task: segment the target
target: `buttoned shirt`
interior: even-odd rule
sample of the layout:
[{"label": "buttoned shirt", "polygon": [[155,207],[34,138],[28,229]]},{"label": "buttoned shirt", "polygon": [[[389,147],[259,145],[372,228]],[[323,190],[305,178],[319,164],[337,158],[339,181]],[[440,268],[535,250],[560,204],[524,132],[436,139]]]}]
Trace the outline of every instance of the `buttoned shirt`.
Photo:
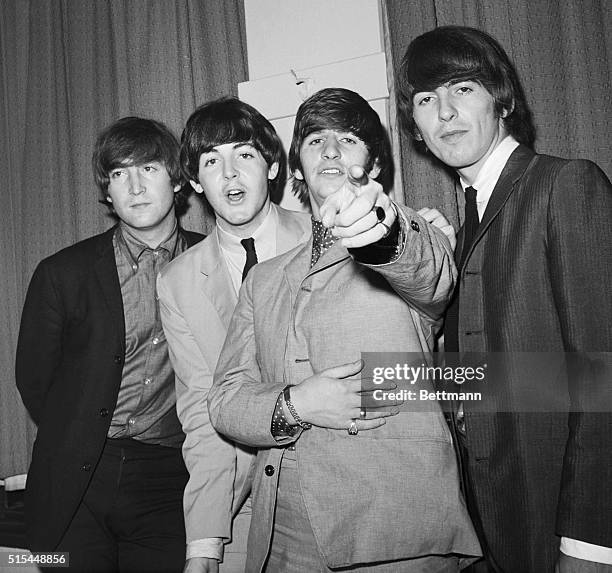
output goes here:
[{"label": "buttoned shirt", "polygon": [[112,238],[123,304],[125,327],[125,357],[117,403],[108,433],[109,438],[133,438],[143,442],[180,448],[184,437],[176,412],[175,404],[174,375],[169,359],[166,340],[162,328],[156,293],[156,277],[163,267],[173,258],[186,249],[186,243],[176,225],[170,235],[154,249],[135,238],[121,223]]}]

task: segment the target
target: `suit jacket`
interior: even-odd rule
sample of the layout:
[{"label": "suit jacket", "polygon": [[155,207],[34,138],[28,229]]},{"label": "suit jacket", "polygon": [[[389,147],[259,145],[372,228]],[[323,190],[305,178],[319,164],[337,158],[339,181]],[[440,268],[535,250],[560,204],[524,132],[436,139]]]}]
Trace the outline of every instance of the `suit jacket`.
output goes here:
[{"label": "suit jacket", "polygon": [[[24,403],[38,428],[26,485],[26,520],[28,544],[33,551],[51,551],[58,544],[85,492],[102,451],[114,410],[121,381],[125,349],[125,329],[122,299],[112,240],[115,227],[106,232],[75,244],[43,260],[36,269],[29,285],[21,320],[16,359],[16,381]],[[181,230],[189,246],[202,239],[202,235]]]},{"label": "suit jacket", "polygon": [[[600,169],[591,162],[566,160],[537,154],[520,145],[509,159],[492,194],[461,273],[459,312],[459,348],[461,352],[548,353],[557,359],[565,353],[591,352],[608,353],[612,350],[612,186]],[[476,502],[490,550],[499,567],[507,573],[536,573],[552,571],[562,536],[612,548],[612,433],[610,359],[604,355],[605,387],[596,388],[599,398],[607,399],[607,413],[579,412],[589,408],[587,389],[593,390],[593,380],[573,362],[559,375],[547,367],[524,379],[520,355],[505,354],[506,361],[492,391],[484,394],[489,404],[465,404],[468,460]],[[549,411],[527,412],[524,392],[535,389],[536,400],[545,397],[566,404],[566,412],[551,404]],[[500,413],[482,411],[501,409]]]},{"label": "suit jacket", "polygon": [[[338,241],[310,268],[312,241],[270,261],[257,265],[244,283],[215,375],[215,382],[208,399],[212,423],[221,432],[245,444],[258,447],[253,488],[253,522],[249,535],[247,571],[260,571],[269,549],[277,492],[278,475],[284,450],[271,435],[271,420],[277,399],[284,385],[295,385],[323,369],[356,360],[362,352],[417,352],[427,360],[434,341],[434,335],[454,281],[455,272],[447,240],[410,209],[405,208],[406,247],[396,262],[374,267],[358,264]],[[346,431],[314,427],[287,441],[295,441],[301,491],[317,543],[329,567],[438,554],[479,555],[479,547],[459,493],[457,469],[449,432],[439,408],[429,412],[402,412],[380,427],[351,437]]]},{"label": "suit jacket", "polygon": [[[183,455],[190,474],[184,498],[187,541],[212,537],[231,538],[231,519],[250,491],[250,482],[247,478],[253,455],[249,448],[239,447],[219,435],[210,424],[206,403],[215,368],[237,300],[225,261],[220,250],[217,233],[212,233],[206,240],[181,254],[165,267],[158,280],[158,292],[163,326],[169,344],[170,356],[176,375],[177,409],[186,437],[183,447]],[[277,252],[282,253],[308,239],[311,230],[310,215],[286,210],[272,204],[278,215],[277,237]]]}]

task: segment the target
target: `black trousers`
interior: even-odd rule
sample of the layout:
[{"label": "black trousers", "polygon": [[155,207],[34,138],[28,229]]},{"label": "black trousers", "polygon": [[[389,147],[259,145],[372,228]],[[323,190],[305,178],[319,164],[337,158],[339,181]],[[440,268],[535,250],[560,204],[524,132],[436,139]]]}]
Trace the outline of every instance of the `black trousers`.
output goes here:
[{"label": "black trousers", "polygon": [[56,551],[69,551],[70,572],[117,572],[124,573],[139,572],[180,573],[184,567],[186,546],[182,499],[188,475],[179,449],[141,443],[131,439],[108,439],[83,500]]}]

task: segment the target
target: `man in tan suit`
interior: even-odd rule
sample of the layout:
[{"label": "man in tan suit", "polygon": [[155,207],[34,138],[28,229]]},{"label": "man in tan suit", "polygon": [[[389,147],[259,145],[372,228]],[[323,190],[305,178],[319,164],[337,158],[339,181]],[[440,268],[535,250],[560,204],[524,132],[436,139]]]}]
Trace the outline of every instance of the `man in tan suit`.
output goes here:
[{"label": "man in tan suit", "polygon": [[390,156],[387,140],[378,116],[361,96],[346,89],[330,88],[312,95],[298,110],[290,156],[295,191],[309,198],[313,213],[313,240],[256,267],[244,283],[215,374],[215,383],[208,396],[211,421],[218,430],[241,443],[258,448],[253,477],[253,518],[248,541],[247,572],[292,573],[342,571],[389,573],[455,572],[481,551],[460,495],[456,460],[448,427],[436,402],[425,412],[362,408],[361,352],[410,352],[427,363],[456,276],[450,246],[445,237],[412,209],[394,204],[384,192],[384,183],[389,180]]},{"label": "man in tan suit", "polygon": [[186,437],[182,451],[190,476],[185,492],[184,505],[188,545],[186,571],[237,573],[245,570],[246,538],[250,520],[250,502],[244,503],[250,491],[249,469],[252,459],[252,451],[222,438],[211,426],[206,406],[207,395],[212,383],[212,377],[238,296],[241,282],[253,264],[280,254],[308,239],[310,230],[309,215],[284,210],[271,202],[270,194],[282,189],[285,182],[285,158],[281,142],[270,123],[252,107],[236,99],[224,98],[200,106],[188,120],[182,136],[181,161],[183,171],[197,193],[202,193],[215,213],[217,227],[198,248],[189,250],[164,269],[157,282],[163,326],[168,340],[171,361],[176,373],[177,409]]}]

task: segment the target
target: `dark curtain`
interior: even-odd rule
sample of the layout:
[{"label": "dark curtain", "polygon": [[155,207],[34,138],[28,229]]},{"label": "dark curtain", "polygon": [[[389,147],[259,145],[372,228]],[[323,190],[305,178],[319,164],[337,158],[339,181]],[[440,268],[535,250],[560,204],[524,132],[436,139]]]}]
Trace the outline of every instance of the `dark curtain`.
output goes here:
[{"label": "dark curtain", "polygon": [[[419,35],[438,26],[454,24],[479,28],[493,35],[504,47],[516,66],[533,113],[537,130],[536,151],[571,158],[589,158],[597,163],[612,178],[612,145],[609,130],[612,113],[612,3],[608,0],[398,0],[383,0],[388,17],[387,49],[396,70],[410,41]],[[458,216],[452,176],[445,172],[435,160],[416,151],[409,138],[401,134],[404,199],[410,206],[438,206],[457,226]]]},{"label": "dark curtain", "polygon": [[[150,117],[165,122],[177,135],[194,108],[204,101],[227,94],[237,95],[237,83],[247,79],[243,0],[0,0],[0,191],[5,206],[0,212],[0,249],[3,319],[0,323],[0,478],[26,471],[35,430],[23,407],[14,382],[14,356],[20,314],[27,285],[36,264],[44,257],[79,240],[105,230],[113,223],[98,200],[98,193],[92,180],[90,160],[95,137],[100,129],[117,118],[128,115]],[[211,220],[192,196],[190,209],[182,224],[193,230],[210,229]]]}]

